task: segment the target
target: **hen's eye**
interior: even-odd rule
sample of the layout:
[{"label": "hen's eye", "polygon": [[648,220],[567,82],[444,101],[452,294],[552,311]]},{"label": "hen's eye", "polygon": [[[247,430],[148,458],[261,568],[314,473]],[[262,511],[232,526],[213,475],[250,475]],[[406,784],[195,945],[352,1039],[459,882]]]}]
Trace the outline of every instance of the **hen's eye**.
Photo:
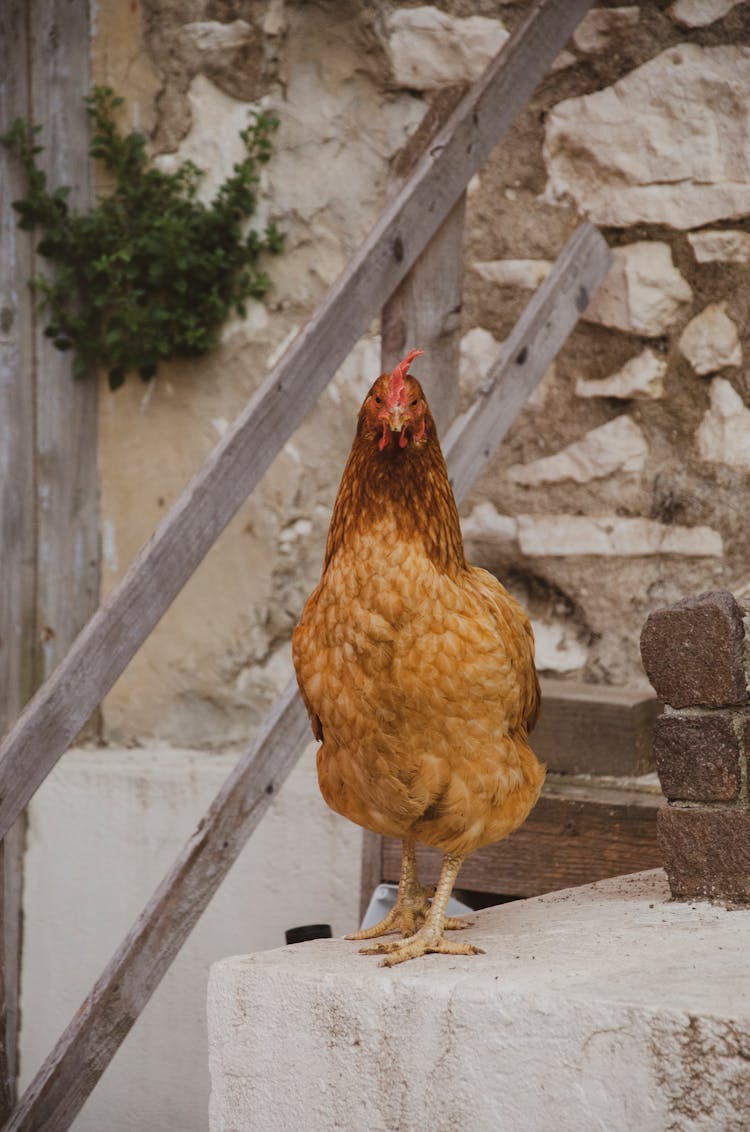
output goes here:
[{"label": "hen's eye", "polygon": [[381,405],[382,401],[381,397],[376,395],[374,398],[376,404]]},{"label": "hen's eye", "polygon": [[414,398],[416,399],[412,400],[411,405],[412,408],[416,407],[418,403],[418,398]]}]

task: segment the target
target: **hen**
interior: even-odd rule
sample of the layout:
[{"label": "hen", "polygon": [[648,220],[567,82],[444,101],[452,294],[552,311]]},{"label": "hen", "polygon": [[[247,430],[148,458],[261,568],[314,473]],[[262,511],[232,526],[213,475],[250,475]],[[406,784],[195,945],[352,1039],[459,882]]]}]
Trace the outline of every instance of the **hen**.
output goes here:
[{"label": "hen", "polygon": [[[419,382],[407,370],[420,351],[414,349],[394,370],[377,378],[364,401],[331,519],[321,582],[308,599],[293,637],[294,664],[315,737],[322,742],[317,754],[318,780],[327,805],[370,831],[403,839],[401,877],[395,906],[380,924],[347,937],[361,940],[398,931],[406,938],[379,944],[364,953],[385,953],[386,967],[428,953],[473,954],[477,947],[444,939],[444,929],[469,926],[446,916],[447,904],[464,856],[509,834],[522,824],[538,798],[545,774],[526,738],[538,715],[540,693],[535,668],[532,630],[524,611],[492,574],[467,564],[455,502],[435,424]],[[445,854],[440,879],[432,899],[416,878],[415,843],[435,846]]]}]

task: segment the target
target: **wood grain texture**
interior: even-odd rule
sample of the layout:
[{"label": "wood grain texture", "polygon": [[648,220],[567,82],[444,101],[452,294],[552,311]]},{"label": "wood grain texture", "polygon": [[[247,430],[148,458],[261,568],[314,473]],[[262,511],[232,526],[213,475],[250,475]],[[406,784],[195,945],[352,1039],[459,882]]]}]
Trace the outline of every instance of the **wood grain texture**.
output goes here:
[{"label": "wood grain texture", "polygon": [[531,740],[534,750],[552,771],[574,774],[625,775],[635,776],[647,773],[655,768],[652,740],[653,726],[662,709],[660,702],[650,693],[626,688],[547,679],[542,679],[542,715]]},{"label": "wood grain texture", "polygon": [[[20,229],[11,202],[23,195],[24,183],[18,164],[5,148],[0,149],[0,545],[2,549],[2,584],[0,588],[0,730],[5,731],[34,691],[37,654],[36,609],[36,545],[35,456],[34,314],[27,283],[33,271],[32,237]],[[0,850],[0,1121],[6,1117],[15,1098],[18,1063],[17,1053],[22,920],[21,897],[25,820],[23,815],[7,833]],[[19,0],[0,5],[0,133],[16,118],[29,118],[30,94],[28,67],[28,7]]]},{"label": "wood grain texture", "polygon": [[[36,556],[35,512],[35,401],[33,371],[34,345],[34,323],[31,299],[27,285],[32,273],[32,242],[29,234],[19,229],[12,201],[23,195],[23,182],[17,163],[5,148],[0,148],[0,375],[0,534],[2,549],[2,585],[0,589],[0,727],[7,729],[34,688]],[[19,0],[0,8],[0,73],[5,77],[0,86],[0,132],[17,117],[28,117],[28,80],[26,72],[26,5]]]},{"label": "wood grain texture", "polygon": [[[72,379],[70,354],[58,352],[43,332],[47,321],[42,317],[35,321],[35,344],[38,569],[37,574],[37,635],[40,651],[37,684],[48,677],[97,608],[99,597],[99,558],[97,432],[97,374],[82,380]],[[88,120],[83,101],[90,88],[89,46],[90,21],[88,0],[72,4],[67,0],[34,0],[29,4],[31,115],[42,127],[39,140],[45,151],[39,156],[51,186],[71,185],[70,206],[76,210],[85,207],[91,199]],[[43,257],[34,264],[35,275],[48,269]]]},{"label": "wood grain texture", "polygon": [[389,373],[413,346],[423,349],[428,363],[425,391],[440,433],[444,432],[455,416],[459,398],[458,373],[463,271],[463,235],[465,211],[465,194],[463,194],[409,273],[385,305],[382,314],[381,370]]},{"label": "wood grain texture", "polygon": [[106,603],[100,608],[0,746],[0,836],[8,828],[125,667],[309,409],[344,358],[450,212],[471,178],[514,119],[590,4],[592,0],[539,0],[479,81],[463,99],[397,198],[388,206],[319,309],[285,353],[149,540]]},{"label": "wood grain texture", "polygon": [[[466,199],[465,191],[415,262],[412,268],[384,305],[381,315],[381,372],[390,372],[412,347],[423,349],[429,367],[425,387],[431,409],[441,435],[454,418],[459,400],[458,376],[463,274],[463,245]],[[443,106],[445,119],[458,101],[454,88],[450,88],[436,102],[424,120],[394,160],[394,174],[389,187],[389,199],[395,198],[412,172],[431,145],[444,123],[439,114]]]},{"label": "wood grain texture", "polygon": [[[460,889],[526,897],[660,866],[662,862],[656,839],[656,815],[664,800],[657,786],[651,791],[635,791],[631,785],[598,787],[587,780],[565,782],[550,780],[526,823],[508,839],[486,847],[466,858],[456,886]],[[421,882],[433,885],[440,873],[441,853],[419,845],[417,854]],[[400,867],[400,841],[384,838],[382,880],[397,881]]]},{"label": "wood grain texture", "polygon": [[68,1128],[158,984],[289,773],[309,737],[309,722],[294,682],[289,684],[252,744],[241,758],[181,853],[40,1070],[5,1127],[5,1132],[56,1132]]}]

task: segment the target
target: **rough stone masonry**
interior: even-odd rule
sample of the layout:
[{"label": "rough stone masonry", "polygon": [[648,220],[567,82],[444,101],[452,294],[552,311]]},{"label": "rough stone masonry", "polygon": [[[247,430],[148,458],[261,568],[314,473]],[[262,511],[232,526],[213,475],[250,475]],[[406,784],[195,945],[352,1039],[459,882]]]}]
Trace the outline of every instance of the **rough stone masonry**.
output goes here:
[{"label": "rough stone masonry", "polygon": [[[513,128],[470,186],[465,235],[461,381],[462,409],[477,390],[496,351],[581,217],[593,218],[616,251],[614,271],[467,502],[464,517],[470,557],[498,574],[530,609],[537,633],[539,668],[563,678],[618,685],[644,684],[637,639],[648,612],[691,593],[745,585],[750,538],[740,505],[750,477],[750,416],[746,362],[750,348],[750,4],[713,0],[645,0],[636,4],[601,3],[588,14]],[[207,192],[242,154],[238,136],[250,107],[263,103],[280,118],[275,153],[260,187],[262,213],[287,232],[286,253],[270,265],[274,287],[270,302],[228,325],[220,350],[205,360],[168,365],[145,391],[137,381],[101,398],[101,468],[105,591],[117,581],[170,503],[293,335],[304,324],[382,209],[397,156],[435,102],[458,97],[529,11],[528,1],[453,0],[420,5],[350,0],[298,4],[277,0],[145,0],[97,7],[94,78],[114,84],[162,164],[190,157],[207,172]],[[289,675],[288,636],[302,603],[318,576],[328,518],[360,400],[380,364],[376,323],[104,703],[105,736],[112,741],[152,740],[217,747],[245,739]]]},{"label": "rough stone masonry", "polygon": [[722,590],[686,598],[649,616],[641,635],[643,665],[657,693],[668,707],[654,727],[654,745],[660,782],[669,804],[658,812],[658,835],[664,865],[674,897],[709,899],[750,904],[750,801],[748,797],[747,746],[750,735],[750,698],[748,690],[748,644],[746,638],[747,614],[729,592]]}]

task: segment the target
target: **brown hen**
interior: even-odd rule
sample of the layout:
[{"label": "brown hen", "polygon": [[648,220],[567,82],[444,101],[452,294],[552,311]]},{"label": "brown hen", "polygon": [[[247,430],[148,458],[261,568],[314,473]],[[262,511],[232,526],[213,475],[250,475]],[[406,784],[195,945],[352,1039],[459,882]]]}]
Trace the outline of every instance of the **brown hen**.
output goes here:
[{"label": "brown hen", "polygon": [[[407,369],[419,351],[413,351],[389,374],[379,376],[360,409],[355,440],[342,479],[331,520],[321,582],[308,599],[292,640],[297,678],[319,747],[316,762],[322,795],[332,808],[370,831],[403,839],[401,880],[395,907],[379,925],[348,937],[361,940],[400,930],[403,940],[381,943],[366,953],[385,952],[388,966],[428,953],[472,954],[476,947],[444,939],[444,929],[467,925],[446,917],[447,904],[464,856],[480,847],[505,837],[523,823],[538,797],[545,774],[526,738],[538,715],[540,693],[535,668],[532,630],[524,611],[493,575],[466,562],[456,505],[434,422],[421,387]],[[440,880],[431,901],[416,877],[415,842],[437,847],[445,854]]]}]

